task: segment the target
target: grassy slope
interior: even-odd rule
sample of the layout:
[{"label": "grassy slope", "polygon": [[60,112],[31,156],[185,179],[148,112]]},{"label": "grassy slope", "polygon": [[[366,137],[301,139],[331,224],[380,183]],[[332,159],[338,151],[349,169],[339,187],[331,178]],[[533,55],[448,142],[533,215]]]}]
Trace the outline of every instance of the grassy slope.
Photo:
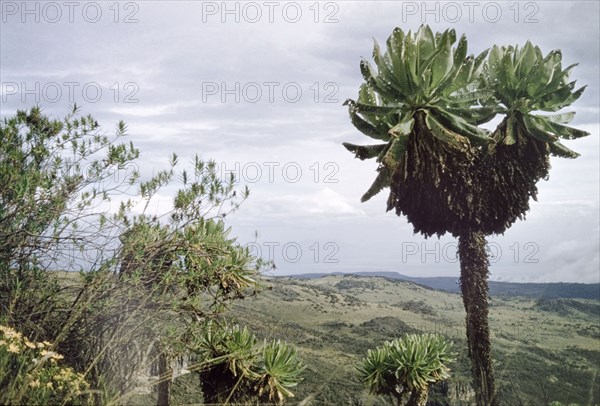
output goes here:
[{"label": "grassy slope", "polygon": [[[444,334],[453,341],[458,360],[454,363],[449,388],[452,405],[471,405],[470,375],[464,336],[464,310],[460,295],[436,290],[404,281],[372,276],[335,275],[312,279],[274,278],[263,281],[265,288],[260,294],[235,302],[229,314],[238,323],[250,327],[258,336],[268,339],[282,339],[294,345],[307,366],[303,381],[294,391],[296,398],[291,404],[304,400],[313,405],[389,405],[385,400],[370,396],[358,379],[355,366],[366,354],[367,350],[406,333],[415,332],[432,332]],[[490,302],[490,318],[497,378],[503,405],[544,405],[556,400],[565,404],[596,405],[600,403],[600,301],[581,299],[544,299],[509,297],[491,297]],[[195,373],[180,378],[175,382],[173,404],[199,404],[201,397]],[[129,399],[135,404],[154,404],[155,393]],[[70,274],[65,283],[72,282]]]},{"label": "grassy slope", "polygon": [[[367,350],[407,332],[419,331],[444,333],[454,341],[459,360],[453,366],[453,377],[449,385],[454,404],[461,404],[459,392],[465,400],[464,388],[469,379],[464,337],[464,309],[459,295],[430,289],[407,282],[381,278],[349,276],[330,276],[311,280],[285,278],[268,279],[264,285],[273,287],[256,296],[236,303],[232,313],[240,323],[249,326],[264,338],[281,338],[298,347],[300,355],[308,366],[303,383],[296,388],[297,400],[312,398],[315,404],[350,404],[351,400],[372,404],[377,401],[368,395],[358,380],[354,367]],[[504,404],[543,404],[544,399],[583,404],[599,404],[600,375],[598,369],[600,362],[600,305],[597,301],[578,299],[537,300],[530,298],[491,298],[490,319],[496,363],[496,372]]]}]

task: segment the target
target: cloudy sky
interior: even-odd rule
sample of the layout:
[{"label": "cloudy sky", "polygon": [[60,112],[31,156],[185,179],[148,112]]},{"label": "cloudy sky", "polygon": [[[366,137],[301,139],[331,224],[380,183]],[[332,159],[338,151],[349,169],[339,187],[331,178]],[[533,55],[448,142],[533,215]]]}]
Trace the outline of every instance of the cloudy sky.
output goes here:
[{"label": "cloudy sky", "polygon": [[[334,1],[282,2],[139,1],[135,2],[41,2],[1,1],[0,51],[1,117],[39,103],[46,113],[61,117],[75,100],[85,113],[93,113],[108,133],[121,118],[128,123],[129,137],[141,150],[140,170],[147,175],[164,166],[170,152],[177,152],[185,164],[195,153],[218,162],[223,174],[233,171],[251,190],[251,197],[229,221],[241,243],[248,243],[265,258],[275,260],[278,275],[309,272],[394,271],[413,276],[457,276],[456,243],[451,237],[426,239],[414,234],[406,219],[385,211],[386,192],[363,204],[360,199],[375,177],[376,163],[358,161],[342,147],[341,142],[369,143],[350,123],[343,100],[355,97],[362,80],[358,67],[362,57],[370,58],[374,38],[382,44],[395,27],[415,30],[424,22],[439,31],[450,28],[467,35],[470,53],[479,53],[493,44],[512,45],[530,40],[545,52],[562,49],[564,65],[579,62],[571,76],[588,89],[572,108],[578,112],[573,124],[590,132],[592,136],[566,144],[583,155],[575,160],[553,159],[550,180],[540,182],[539,202],[533,202],[526,221],[515,224],[504,236],[490,238],[492,280],[599,282],[599,6],[597,1],[469,2]],[[167,208],[171,198],[166,191],[155,207],[158,212]]]}]

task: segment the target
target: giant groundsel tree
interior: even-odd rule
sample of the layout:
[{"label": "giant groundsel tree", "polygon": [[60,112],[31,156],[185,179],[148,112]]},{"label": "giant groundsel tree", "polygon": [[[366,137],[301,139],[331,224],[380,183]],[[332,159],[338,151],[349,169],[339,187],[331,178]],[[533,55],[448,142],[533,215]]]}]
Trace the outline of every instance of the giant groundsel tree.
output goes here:
[{"label": "giant groundsel tree", "polygon": [[479,79],[487,51],[476,57],[467,56],[467,39],[461,36],[456,48],[451,48],[457,38],[453,29],[434,36],[429,27],[422,27],[414,36],[396,28],[387,41],[387,50],[383,55],[376,43],[373,54],[378,71],[374,71],[368,61],[361,61],[361,71],[366,82],[361,86],[358,99],[347,101],[352,122],[364,134],[385,142],[375,145],[361,146],[345,143],[345,147],[362,159],[377,157],[379,163],[378,176],[369,190],[362,196],[364,202],[389,185],[391,189],[387,206],[388,210],[395,209],[397,213],[406,215],[417,231],[427,236],[449,232],[455,235],[471,227],[469,220],[473,200],[468,186],[473,175],[470,168],[475,158],[474,146],[486,144],[489,134],[476,125],[490,120],[495,115],[492,108],[476,107],[477,94],[470,90]]},{"label": "giant groundsel tree", "polygon": [[[459,238],[459,254],[461,265],[461,288],[466,314],[467,336],[477,403],[481,405],[497,404],[493,372],[488,317],[488,261],[485,235],[505,232],[517,219],[523,219],[529,208],[529,199],[537,196],[536,182],[549,176],[549,155],[572,158],[578,155],[559,142],[559,138],[573,139],[589,134],[566,125],[575,113],[543,115],[538,111],[556,112],[577,100],[585,88],[575,90],[575,82],[567,81],[572,65],[563,70],[561,51],[553,51],[544,56],[539,48],[528,42],[524,47],[495,47],[476,56],[467,56],[467,41],[464,35],[457,41],[454,29],[434,34],[428,26],[422,26],[415,34],[396,28],[388,39],[384,53],[375,42],[373,57],[377,70],[364,60],[359,64],[365,81],[360,87],[357,100],[346,100],[352,123],[360,132],[380,142],[373,145],[343,144],[360,160],[376,158],[378,164],[376,180],[361,199],[366,201],[386,187],[390,188],[386,209],[406,216],[416,232],[428,237],[449,233]],[[480,126],[500,114],[505,116],[492,134]]]}]

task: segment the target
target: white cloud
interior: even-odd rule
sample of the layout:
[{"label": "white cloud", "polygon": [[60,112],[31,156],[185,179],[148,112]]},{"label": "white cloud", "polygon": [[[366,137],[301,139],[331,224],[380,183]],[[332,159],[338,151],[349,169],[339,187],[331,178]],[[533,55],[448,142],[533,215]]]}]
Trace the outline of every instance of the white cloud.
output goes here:
[{"label": "white cloud", "polygon": [[279,204],[288,206],[293,205],[296,209],[296,215],[318,215],[330,217],[336,217],[342,215],[365,215],[364,211],[360,210],[349,204],[344,196],[328,188],[324,188],[316,193],[307,195],[287,195],[274,198],[273,201]]},{"label": "white cloud", "polygon": [[[494,277],[509,279],[598,281],[599,164],[598,45],[599,31],[598,2],[534,2],[536,23],[524,23],[523,18],[534,10],[523,3],[495,2],[502,10],[502,19],[492,24],[479,4],[470,22],[466,2],[435,2],[426,7],[440,9],[440,18],[423,12],[424,2],[319,2],[318,17],[312,2],[300,4],[303,16],[297,24],[284,21],[281,3],[269,23],[267,9],[262,8],[262,20],[254,24],[230,14],[224,24],[219,13],[204,19],[203,6],[222,2],[138,2],[137,24],[114,23],[110,3],[102,3],[104,20],[97,24],[84,22],[22,23],[19,15],[2,24],[0,40],[2,82],[96,82],[102,85],[103,98],[95,103],[76,98],[84,113],[92,113],[107,130],[119,119],[127,121],[131,140],[141,149],[143,173],[163,166],[171,152],[178,152],[184,165],[196,153],[231,167],[255,162],[263,167],[263,178],[250,185],[251,197],[231,220],[239,236],[261,229],[266,237],[283,241],[306,239],[334,241],[340,245],[340,260],[335,270],[354,269],[359,266],[408,272],[399,252],[402,242],[424,242],[404,219],[385,212],[387,191],[363,204],[359,200],[375,178],[376,163],[356,161],[340,142],[377,143],[356,131],[348,120],[346,108],[341,105],[346,98],[355,96],[362,79],[358,65],[361,57],[370,58],[374,37],[382,45],[395,26],[416,30],[424,18],[436,30],[451,28],[468,36],[470,53],[478,53],[493,44],[518,44],[530,39],[546,53],[559,47],[563,52],[565,65],[579,61],[571,77],[589,88],[571,109],[578,112],[574,125],[590,131],[591,137],[565,142],[583,155],[575,160],[553,159],[550,180],[539,184],[539,203],[534,203],[526,221],[515,224],[499,241],[507,251],[513,243],[538,242],[540,261],[536,266],[500,262],[493,267]],[[228,97],[226,88],[207,98],[202,86],[207,82],[236,86],[254,82],[262,85],[263,97],[255,103]],[[35,104],[33,94],[23,103],[18,95],[8,95],[2,88],[1,116]],[[286,181],[280,169],[290,163],[299,165],[304,173],[298,183]],[[63,116],[70,100],[49,103],[39,94],[44,112]],[[296,103],[285,99],[280,91],[286,83],[299,84],[303,95]],[[456,264],[422,264],[430,274],[456,274]],[[458,22],[444,21],[443,9],[457,3],[463,10]],[[138,86],[135,103],[123,103],[123,97],[129,94],[122,86],[133,81]],[[158,214],[170,205],[172,197],[166,191],[152,208]],[[279,163],[274,182],[268,181],[266,163]],[[273,102],[268,100],[265,82],[278,83]],[[114,102],[114,82],[120,86],[119,101]],[[419,7],[416,13],[406,13],[408,4]],[[322,178],[329,174],[337,181],[329,184]],[[335,20],[331,23],[322,23],[327,15]],[[315,167],[320,169],[315,182]]]}]

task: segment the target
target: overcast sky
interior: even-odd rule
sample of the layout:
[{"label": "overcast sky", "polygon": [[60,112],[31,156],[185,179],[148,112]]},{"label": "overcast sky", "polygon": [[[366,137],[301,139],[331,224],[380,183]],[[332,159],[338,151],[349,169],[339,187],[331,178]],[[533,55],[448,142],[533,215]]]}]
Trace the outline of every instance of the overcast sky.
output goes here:
[{"label": "overcast sky", "polygon": [[[342,147],[341,142],[370,143],[350,124],[343,100],[355,97],[362,80],[359,69],[360,57],[371,58],[373,38],[383,44],[395,26],[414,30],[426,22],[438,31],[450,28],[467,35],[470,53],[478,53],[494,44],[513,45],[531,41],[543,50],[562,49],[564,66],[578,62],[571,76],[588,89],[572,107],[578,113],[573,125],[591,132],[591,137],[565,143],[582,155],[576,160],[553,159],[550,180],[540,182],[539,202],[533,202],[526,220],[516,224],[503,236],[490,238],[491,279],[507,281],[599,282],[599,5],[597,1],[472,2],[328,1],[316,2],[209,2],[193,1],[83,2],[39,2],[1,1],[0,80],[2,84],[1,117],[39,103],[46,113],[63,117],[73,100],[87,113],[92,113],[109,133],[120,118],[128,122],[129,138],[141,149],[141,170],[145,175],[163,167],[170,152],[177,152],[185,163],[196,153],[219,162],[224,173],[232,170],[251,190],[251,197],[228,221],[242,244],[252,242],[255,251],[276,262],[278,275],[309,272],[394,271],[413,276],[459,276],[455,239],[449,237],[425,239],[414,234],[406,219],[384,211],[387,191],[362,204],[360,198],[374,180],[376,163],[359,161]],[[159,211],[168,206],[171,198],[166,192],[155,207]]]}]

